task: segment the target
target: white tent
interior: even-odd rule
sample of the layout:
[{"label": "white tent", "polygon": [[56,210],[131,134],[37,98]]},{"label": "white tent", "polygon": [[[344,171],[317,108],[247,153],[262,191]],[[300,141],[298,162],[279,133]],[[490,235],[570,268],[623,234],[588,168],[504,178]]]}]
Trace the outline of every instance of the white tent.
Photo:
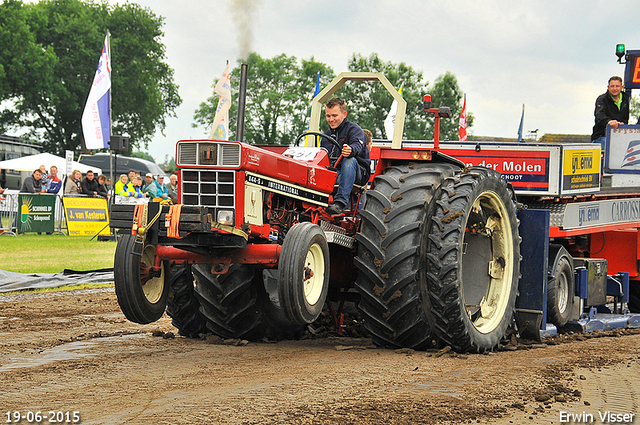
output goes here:
[{"label": "white tent", "polygon": [[[66,175],[66,159],[47,153],[38,154],[2,161],[0,161],[0,169],[6,169],[10,170],[32,172],[40,167],[40,165],[45,165],[48,173],[51,166],[55,165],[58,169],[58,175],[61,176]],[[87,166],[72,160],[72,170],[78,170],[85,174],[88,170],[92,170],[96,175],[102,174],[102,170],[100,168]]]}]

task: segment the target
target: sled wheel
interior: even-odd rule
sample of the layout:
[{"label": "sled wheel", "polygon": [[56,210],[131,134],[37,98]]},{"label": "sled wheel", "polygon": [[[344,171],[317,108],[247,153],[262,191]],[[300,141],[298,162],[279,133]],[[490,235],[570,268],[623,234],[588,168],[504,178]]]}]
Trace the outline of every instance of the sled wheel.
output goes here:
[{"label": "sled wheel", "polygon": [[168,315],[172,318],[172,325],[178,329],[180,335],[197,338],[201,333],[206,333],[206,319],[200,314],[199,307],[199,303],[194,291],[194,279],[190,265],[180,264],[174,264],[170,266],[170,289],[166,311]]},{"label": "sled wheel", "polygon": [[361,230],[356,236],[358,252],[355,262],[358,272],[356,288],[361,297],[358,308],[364,320],[364,325],[375,344],[391,348],[404,347],[423,350],[432,346],[434,337],[434,321],[427,286],[427,248],[435,197],[444,179],[460,171],[460,166],[445,164],[422,163],[397,165],[386,168],[383,174],[376,176],[373,190],[368,190],[365,207],[360,213],[362,220]]},{"label": "sled wheel", "polygon": [[302,325],[311,323],[316,320],[322,311],[328,291],[329,275],[329,254],[328,245],[324,233],[319,226],[306,222],[294,224],[287,233],[282,247],[279,264],[278,294],[287,319],[293,323]]},{"label": "sled wheel", "polygon": [[429,293],[436,322],[436,331],[440,339],[455,350],[461,352],[469,351],[482,352],[493,350],[497,346],[512,322],[520,272],[520,240],[514,202],[507,184],[498,173],[490,169],[474,167],[444,181],[432,220],[432,229],[429,239],[428,271]]},{"label": "sled wheel", "polygon": [[165,273],[167,266],[166,262],[161,262],[158,270],[154,269],[155,257],[155,245],[144,245],[132,235],[123,235],[119,240],[117,244],[114,263],[114,277],[117,299],[122,311],[129,320],[141,324],[147,324],[158,320],[165,311],[169,289],[168,273]]},{"label": "sled wheel", "polygon": [[549,277],[547,285],[547,310],[548,322],[552,323],[558,328],[563,327],[570,319],[574,298],[574,276],[573,261],[571,256],[562,245],[549,245]]}]

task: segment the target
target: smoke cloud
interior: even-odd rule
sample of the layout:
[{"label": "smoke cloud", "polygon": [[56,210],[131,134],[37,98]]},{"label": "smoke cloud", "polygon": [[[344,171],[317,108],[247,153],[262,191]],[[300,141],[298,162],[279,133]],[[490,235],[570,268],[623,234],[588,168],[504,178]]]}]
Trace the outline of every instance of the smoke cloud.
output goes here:
[{"label": "smoke cloud", "polygon": [[262,0],[229,0],[229,3],[232,16],[237,28],[239,53],[241,59],[247,59],[249,55],[254,49],[252,48],[253,38],[253,32],[255,13],[260,5]]}]

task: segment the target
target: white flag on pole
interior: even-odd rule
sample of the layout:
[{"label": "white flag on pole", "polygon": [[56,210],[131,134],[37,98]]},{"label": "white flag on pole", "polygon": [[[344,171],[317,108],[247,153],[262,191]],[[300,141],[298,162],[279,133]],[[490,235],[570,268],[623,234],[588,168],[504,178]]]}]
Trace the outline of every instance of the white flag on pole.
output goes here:
[{"label": "white flag on pole", "polygon": [[231,105],[230,80],[230,75],[229,64],[227,64],[226,68],[214,89],[214,93],[216,93],[220,96],[210,136],[210,139],[229,140],[229,129],[228,125],[229,121],[229,116],[228,112]]},{"label": "white flag on pole", "polygon": [[109,144],[111,132],[110,116],[109,93],[111,86],[111,81],[110,77],[111,69],[109,35],[107,34],[100,59],[83,113],[81,121],[85,142],[86,149],[96,149],[109,148]]},{"label": "white flag on pole", "polygon": [[[395,126],[395,122],[397,110],[398,103],[396,99],[394,99],[388,114],[384,122],[384,126],[387,139],[391,140],[393,137]],[[404,88],[403,87],[401,86],[398,91],[401,96]]]}]

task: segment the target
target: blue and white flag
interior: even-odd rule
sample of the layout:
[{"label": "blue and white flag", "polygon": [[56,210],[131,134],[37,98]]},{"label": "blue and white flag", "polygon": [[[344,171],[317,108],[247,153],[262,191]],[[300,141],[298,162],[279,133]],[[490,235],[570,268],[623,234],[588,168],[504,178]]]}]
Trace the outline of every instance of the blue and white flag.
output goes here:
[{"label": "blue and white flag", "polygon": [[110,115],[110,95],[111,81],[110,77],[111,69],[109,34],[107,34],[98,66],[82,117],[82,127],[86,149],[95,149],[110,148],[109,144],[111,132]]},{"label": "blue and white flag", "polygon": [[638,168],[636,167],[640,162],[640,140],[632,140],[629,144],[625,155],[622,162],[622,167],[629,167]]}]

